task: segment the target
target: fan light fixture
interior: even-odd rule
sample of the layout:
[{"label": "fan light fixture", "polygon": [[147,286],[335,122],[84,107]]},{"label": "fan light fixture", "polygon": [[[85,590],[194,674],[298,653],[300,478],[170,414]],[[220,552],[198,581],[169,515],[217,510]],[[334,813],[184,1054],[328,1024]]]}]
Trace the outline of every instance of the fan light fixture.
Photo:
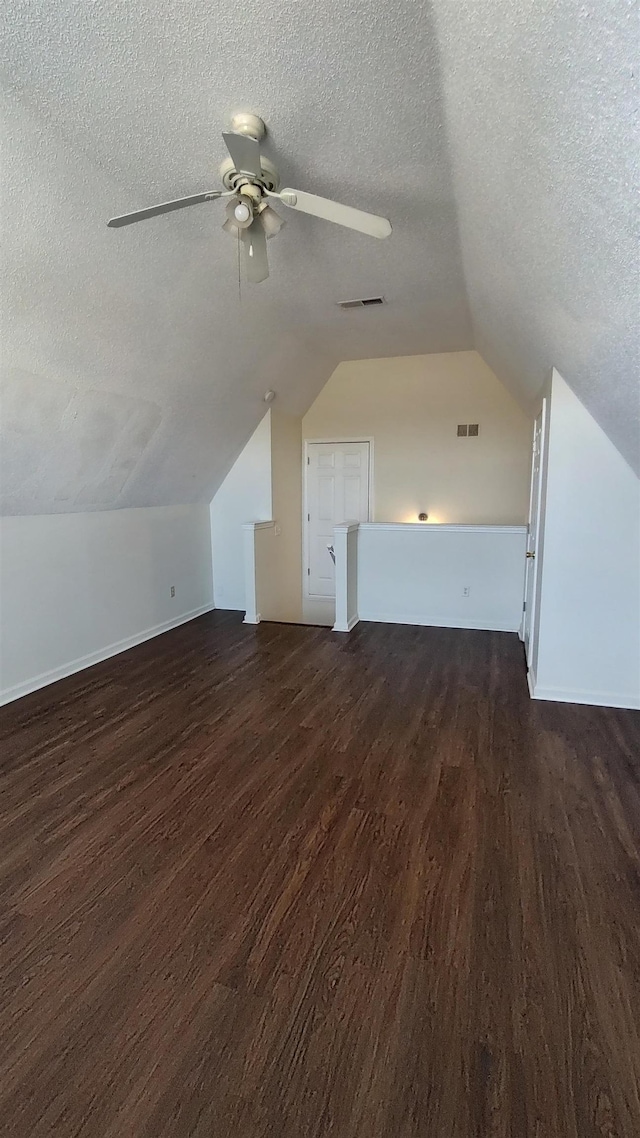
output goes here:
[{"label": "fan light fixture", "polygon": [[278,213],[269,206],[265,204],[259,214],[259,218],[268,239],[277,235],[285,223]]},{"label": "fan light fixture", "polygon": [[[269,274],[266,239],[276,235],[283,225],[282,219],[267,203],[266,198],[280,201],[286,207],[379,239],[388,238],[392,228],[388,219],[299,190],[290,188],[281,189],[278,171],[270,160],[261,154],[260,145],[266,130],[264,122],[254,114],[243,112],[232,119],[230,131],[224,131],[222,136],[229,155],[220,168],[223,189],[212,189],[111,218],[108,222],[109,227],[117,228],[174,211],[224,198],[230,198],[223,228],[244,245],[244,262],[248,280],[256,284],[266,280]],[[377,298],[361,301],[362,305],[382,302]]]},{"label": "fan light fixture", "polygon": [[234,208],[234,215],[235,219],[239,224],[247,222],[251,216],[251,212],[249,207],[245,202],[239,201]]},{"label": "fan light fixture", "polygon": [[226,223],[223,227],[228,232],[235,232],[239,229],[247,229],[253,224],[253,208],[251,200],[247,197],[243,196],[239,196],[233,198],[227,205],[226,209],[227,219],[233,228],[227,228]]}]

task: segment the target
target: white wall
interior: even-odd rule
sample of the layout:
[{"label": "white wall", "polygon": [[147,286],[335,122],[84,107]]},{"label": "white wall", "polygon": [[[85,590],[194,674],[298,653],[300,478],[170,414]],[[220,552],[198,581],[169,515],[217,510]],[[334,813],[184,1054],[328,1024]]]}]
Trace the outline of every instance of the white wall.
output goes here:
[{"label": "white wall", "polygon": [[334,530],[335,580],[335,621],[333,631],[349,632],[358,621],[358,523],[340,523]]},{"label": "white wall", "polygon": [[255,576],[256,610],[259,618],[263,620],[279,620],[280,589],[279,566],[279,553],[281,545],[276,534],[276,526],[272,525],[263,527],[257,527],[254,534],[254,554]]},{"label": "white wall", "polygon": [[271,519],[272,503],[271,462],[271,414],[268,410],[239,456],[214,497],[210,506],[214,592],[215,605],[219,608],[245,610],[243,523]]},{"label": "white wall", "polygon": [[[210,531],[208,506],[191,505],[66,514],[6,517],[0,521],[0,585],[1,609],[0,700],[6,702],[127,648],[212,607]],[[172,584],[176,590],[174,599],[169,595]]]},{"label": "white wall", "polygon": [[526,527],[462,527],[450,526],[363,524],[358,530],[358,613],[360,620],[506,631],[516,631],[521,623],[526,542]]},{"label": "white wall", "polygon": [[250,522],[243,525],[245,599],[246,605],[244,623],[257,624],[262,620],[284,622],[290,622],[290,618],[283,611],[283,607],[288,605],[286,590],[283,585],[282,551],[284,547],[275,521]]},{"label": "white wall", "polygon": [[215,603],[218,608],[246,610],[243,525],[250,522],[274,519],[277,523],[267,536],[260,534],[256,539],[265,555],[260,558],[260,565],[266,565],[264,543],[268,545],[268,563],[274,568],[267,588],[263,570],[260,575],[264,601],[262,619],[296,622],[301,619],[301,548],[302,544],[301,527],[302,504],[301,493],[301,419],[274,408],[270,409],[237,460],[211,503],[212,553]]},{"label": "white wall", "polygon": [[270,600],[262,615],[269,614],[269,619],[286,622],[299,622],[302,617],[302,453],[301,418],[286,414],[274,406],[271,419],[271,444],[273,517],[276,522],[273,538],[275,544],[271,554],[274,565],[275,578],[269,591]]},{"label": "white wall", "polygon": [[640,708],[640,481],[560,375],[554,371],[551,391],[540,596],[537,626],[537,643],[530,680],[535,698]]},{"label": "white wall", "polygon": [[[532,422],[475,351],[354,361],[340,363],[302,421],[304,439],[346,439],[373,436],[373,520],[385,522],[415,522],[419,513],[426,510],[431,522],[473,524],[523,524],[527,517],[531,450]],[[479,423],[480,432],[477,438],[457,438],[457,424]]]}]

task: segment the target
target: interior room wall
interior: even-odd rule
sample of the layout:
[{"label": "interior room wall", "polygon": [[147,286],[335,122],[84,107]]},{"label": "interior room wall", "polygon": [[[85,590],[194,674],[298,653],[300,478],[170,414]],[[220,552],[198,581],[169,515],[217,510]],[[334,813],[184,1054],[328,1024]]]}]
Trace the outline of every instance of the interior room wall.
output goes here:
[{"label": "interior room wall", "polygon": [[357,611],[359,619],[365,621],[509,631],[517,631],[521,623],[526,542],[526,526],[471,527],[400,524],[396,526],[376,523],[359,526],[357,560]]},{"label": "interior room wall", "polygon": [[640,708],[640,480],[559,374],[554,370],[551,388],[543,541],[536,647],[530,680],[536,698]]},{"label": "interior room wall", "polygon": [[0,701],[5,702],[104,659],[212,608],[210,525],[207,504],[128,509],[82,513],[5,517],[0,520],[0,592],[1,598]]},{"label": "interior room wall", "polygon": [[301,619],[301,555],[302,469],[301,419],[275,407],[269,410],[234,464],[211,503],[212,556],[215,605],[220,608],[245,610],[243,523],[275,519],[276,526],[260,539],[269,544],[269,556],[261,561],[273,568],[273,578],[265,595],[269,598],[262,616],[266,619],[297,622]]},{"label": "interior room wall", "polygon": [[235,462],[210,504],[214,600],[217,608],[245,610],[243,523],[269,520],[272,515],[271,435],[271,413],[269,409]]},{"label": "interior room wall", "polygon": [[272,487],[273,516],[276,523],[274,536],[277,571],[276,591],[271,591],[270,619],[296,623],[302,619],[302,419],[280,411],[276,406],[272,409],[271,424]]},{"label": "interior room wall", "polygon": [[[449,353],[341,362],[304,417],[302,423],[303,439],[374,437],[374,485],[373,520],[384,522],[415,522],[420,511],[428,512],[430,522],[469,524],[522,524],[527,518],[530,467],[532,422],[475,350]],[[479,423],[478,437],[457,438],[457,424]]]}]

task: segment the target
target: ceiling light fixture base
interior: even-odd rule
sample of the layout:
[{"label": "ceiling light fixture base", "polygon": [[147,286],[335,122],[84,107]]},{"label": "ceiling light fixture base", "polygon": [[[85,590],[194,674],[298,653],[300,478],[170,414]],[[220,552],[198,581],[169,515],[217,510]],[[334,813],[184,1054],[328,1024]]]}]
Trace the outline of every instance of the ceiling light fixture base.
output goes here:
[{"label": "ceiling light fixture base", "polygon": [[232,117],[231,122],[231,129],[236,133],[251,137],[260,142],[264,137],[266,132],[266,128],[263,120],[258,116],[252,113],[246,112],[239,112]]}]

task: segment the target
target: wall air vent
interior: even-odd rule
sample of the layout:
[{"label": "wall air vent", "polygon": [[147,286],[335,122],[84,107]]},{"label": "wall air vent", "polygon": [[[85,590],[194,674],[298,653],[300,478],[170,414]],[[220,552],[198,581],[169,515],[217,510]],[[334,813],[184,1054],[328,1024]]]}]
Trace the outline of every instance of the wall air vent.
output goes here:
[{"label": "wall air vent", "polygon": [[350,300],[346,301],[338,302],[338,306],[345,310],[349,309],[366,307],[382,305],[385,301],[383,296],[378,296],[376,297]]}]

